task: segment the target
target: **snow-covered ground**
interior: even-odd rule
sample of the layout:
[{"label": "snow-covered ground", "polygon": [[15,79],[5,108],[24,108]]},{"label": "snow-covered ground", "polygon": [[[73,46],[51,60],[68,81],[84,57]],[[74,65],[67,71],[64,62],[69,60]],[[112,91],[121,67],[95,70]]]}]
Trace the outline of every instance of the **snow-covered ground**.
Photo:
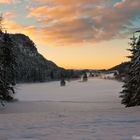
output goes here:
[{"label": "snow-covered ground", "polygon": [[17,86],[17,92],[16,96],[19,100],[18,102],[10,103],[5,110],[0,110],[0,140],[131,140],[140,139],[140,107],[126,108],[120,104],[120,100],[118,97],[121,90],[122,83],[117,81],[100,79],[91,79],[87,82],[74,81],[68,82],[65,87],[60,87],[59,82],[42,83],[30,84],[21,84]]},{"label": "snow-covered ground", "polygon": [[94,79],[89,79],[89,81],[87,82],[82,82],[79,80],[68,82],[67,81],[66,86],[60,86],[60,83],[58,82],[42,83],[30,84],[26,84],[18,85],[17,88],[17,92],[18,92],[16,97],[20,100],[23,101],[62,101],[81,102],[118,102],[120,101],[118,97],[121,90],[122,83],[116,82],[118,81],[108,80],[104,80],[96,78],[92,78]]}]

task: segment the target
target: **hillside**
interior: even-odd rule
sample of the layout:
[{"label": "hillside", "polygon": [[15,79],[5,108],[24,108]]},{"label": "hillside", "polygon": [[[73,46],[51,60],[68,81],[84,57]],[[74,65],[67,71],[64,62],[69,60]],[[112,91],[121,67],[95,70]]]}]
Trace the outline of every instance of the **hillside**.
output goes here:
[{"label": "hillside", "polygon": [[[10,40],[11,41],[12,41],[13,46],[10,47],[13,47],[14,54],[16,57],[16,64],[17,62],[16,69],[16,81],[19,82],[40,82],[52,80],[59,79],[61,75],[61,72],[65,70],[64,69],[59,67],[54,63],[51,61],[47,60],[38,52],[36,47],[34,43],[28,36],[21,34],[9,34]],[[0,35],[0,39],[2,43],[3,36],[2,32]]]},{"label": "hillside", "polygon": [[122,63],[111,68],[108,70],[117,70],[118,71],[120,75],[124,76],[127,72],[129,68],[129,62],[125,62],[123,63]]},{"label": "hillside", "polygon": [[51,61],[47,60],[38,52],[36,47],[34,43],[29,37],[22,34],[11,34],[10,36],[13,43],[14,43],[16,56],[17,60],[17,81],[24,82],[41,82],[55,79],[59,79],[60,78],[60,74],[63,69],[59,67],[54,63]]}]

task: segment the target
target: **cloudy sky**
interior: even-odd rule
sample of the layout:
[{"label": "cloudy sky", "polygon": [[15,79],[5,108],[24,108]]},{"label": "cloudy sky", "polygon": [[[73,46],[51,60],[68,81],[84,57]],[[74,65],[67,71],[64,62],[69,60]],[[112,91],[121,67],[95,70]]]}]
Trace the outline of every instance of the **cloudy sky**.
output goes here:
[{"label": "cloudy sky", "polygon": [[4,25],[8,32],[13,33],[23,33],[29,36],[35,43],[37,47],[39,52],[43,54],[46,58],[53,61],[58,65],[67,68],[98,68],[96,69],[105,68],[109,68],[115,65],[127,60],[126,56],[130,53],[125,49],[129,48],[128,41],[129,43],[129,38],[134,30],[140,29],[140,0],[0,0],[0,12],[3,13],[4,19]]}]

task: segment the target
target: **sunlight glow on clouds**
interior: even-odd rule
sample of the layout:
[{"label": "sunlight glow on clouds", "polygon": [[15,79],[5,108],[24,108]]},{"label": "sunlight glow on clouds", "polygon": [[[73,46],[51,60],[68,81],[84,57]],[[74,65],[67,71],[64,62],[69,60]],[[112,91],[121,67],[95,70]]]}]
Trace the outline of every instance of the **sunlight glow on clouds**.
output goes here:
[{"label": "sunlight glow on clouds", "polygon": [[[53,46],[60,46],[67,45],[80,44],[84,42],[92,42],[90,43],[100,42],[106,40],[110,40],[115,38],[122,37],[120,31],[124,30],[128,31],[132,24],[132,20],[135,20],[138,15],[139,17],[140,11],[139,9],[140,5],[140,0],[125,0],[118,2],[110,0],[76,0],[78,1],[72,0],[68,1],[64,0],[30,0],[30,7],[26,7],[27,13],[26,20],[34,18],[36,21],[36,23],[31,23],[30,27],[31,26],[35,26],[34,30],[42,35],[47,41],[47,42]],[[15,17],[16,13],[8,11],[4,15],[9,18]],[[10,0],[4,1],[0,0],[1,3],[8,3],[15,2],[15,0]],[[16,22],[16,30],[20,30],[22,25],[18,25]],[[32,6],[36,2],[39,4],[36,6]],[[13,21],[8,21],[11,22]]]},{"label": "sunlight glow on clouds", "polygon": [[82,43],[84,41],[90,42],[92,43],[105,40],[109,40],[118,37],[120,34],[120,30],[127,29],[127,26],[131,25],[131,20],[134,20],[140,13],[139,6],[140,8],[140,1],[138,0],[126,0],[121,2],[113,3],[109,6],[109,7],[105,5],[111,1],[109,0],[107,1],[103,0],[102,1],[96,0],[81,0],[77,1],[73,0],[68,1],[64,0],[51,0],[53,1],[47,0],[43,1],[35,0],[46,5],[41,6],[32,8],[30,8],[29,13],[27,17],[29,18],[34,17],[42,26],[45,33],[44,35],[51,41],[53,40],[57,40],[57,44],[55,45],[60,45],[69,43],[72,44]]},{"label": "sunlight glow on clouds", "polygon": [[17,2],[14,0],[0,0],[0,4],[9,4]]},{"label": "sunlight glow on clouds", "polygon": [[[0,10],[3,14],[5,19],[4,24],[8,31],[14,33],[23,33],[29,36],[37,45],[40,51],[45,55],[44,51],[46,53],[46,57],[48,57],[56,62],[60,59],[58,57],[64,57],[57,63],[63,66],[62,62],[64,58],[67,51],[73,50],[74,47],[79,54],[77,57],[77,63],[82,63],[78,59],[79,55],[86,56],[84,54],[89,48],[89,46],[94,46],[91,52],[94,51],[98,51],[98,47],[100,47],[105,51],[101,51],[102,55],[106,52],[106,58],[104,55],[104,59],[108,60],[112,59],[108,55],[109,48],[116,46],[116,53],[118,50],[118,58],[113,58],[109,65],[105,64],[104,67],[108,67],[116,64],[123,61],[126,54],[123,50],[127,48],[127,42],[124,43],[123,41],[128,38],[128,33],[129,33],[140,27],[139,18],[140,20],[140,0],[29,0],[0,0]],[[95,62],[95,56],[94,58],[90,52],[90,57],[87,56],[87,61],[89,62],[88,67],[94,63],[88,61],[93,58]],[[76,66],[72,66],[72,62],[72,58],[69,57],[71,64],[68,65],[75,68]],[[109,47],[107,50],[108,51],[104,50],[104,45],[108,45]],[[60,55],[56,55],[58,50],[61,50]],[[48,49],[51,53],[47,52],[44,49]],[[114,50],[112,57],[116,55]],[[118,42],[117,45],[112,43],[116,43],[116,38]],[[53,57],[54,53],[56,57]],[[74,57],[76,60],[76,54]],[[102,63],[100,59],[100,63],[98,65]],[[117,47],[118,43],[120,46]],[[93,54],[97,57],[99,56]],[[86,59],[86,57],[83,58]]]},{"label": "sunlight glow on clouds", "polygon": [[9,19],[13,18],[17,16],[17,13],[16,12],[12,12],[9,11],[5,12],[3,16],[5,19]]}]

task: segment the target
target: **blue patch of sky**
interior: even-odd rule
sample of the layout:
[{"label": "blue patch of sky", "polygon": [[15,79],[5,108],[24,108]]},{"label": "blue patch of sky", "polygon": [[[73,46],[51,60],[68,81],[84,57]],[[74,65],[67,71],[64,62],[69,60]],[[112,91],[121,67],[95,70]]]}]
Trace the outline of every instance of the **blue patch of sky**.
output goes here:
[{"label": "blue patch of sky", "polygon": [[138,17],[133,18],[135,19],[129,20],[129,24],[124,25],[123,28],[118,32],[121,34],[127,35],[131,36],[133,32],[137,31],[135,30],[140,30],[140,17],[136,16]]},{"label": "blue patch of sky", "polygon": [[15,21],[19,24],[27,26],[33,25],[37,24],[35,19],[33,18],[27,18],[28,11],[27,7],[29,3],[28,2],[24,0],[24,1],[19,2],[15,4],[5,5],[0,6],[0,13],[4,13],[3,14],[6,12],[13,12],[17,13],[17,16],[13,18],[14,20]]},{"label": "blue patch of sky", "polygon": [[18,15],[16,19],[15,19],[17,23],[27,26],[29,26],[36,23],[35,19],[27,18],[28,12],[28,8],[27,10],[28,3],[25,1],[17,4],[16,3],[16,7],[15,10]]},{"label": "blue patch of sky", "polygon": [[140,29],[140,17],[139,15],[133,23],[134,27],[136,27]]},{"label": "blue patch of sky", "polygon": [[14,7],[10,5],[0,5],[0,12],[3,13],[7,12],[8,11],[14,11]]},{"label": "blue patch of sky", "polygon": [[122,2],[122,0],[115,0],[109,1],[111,0],[107,1],[106,0],[105,6],[108,7],[108,8],[113,6],[117,3]]}]

